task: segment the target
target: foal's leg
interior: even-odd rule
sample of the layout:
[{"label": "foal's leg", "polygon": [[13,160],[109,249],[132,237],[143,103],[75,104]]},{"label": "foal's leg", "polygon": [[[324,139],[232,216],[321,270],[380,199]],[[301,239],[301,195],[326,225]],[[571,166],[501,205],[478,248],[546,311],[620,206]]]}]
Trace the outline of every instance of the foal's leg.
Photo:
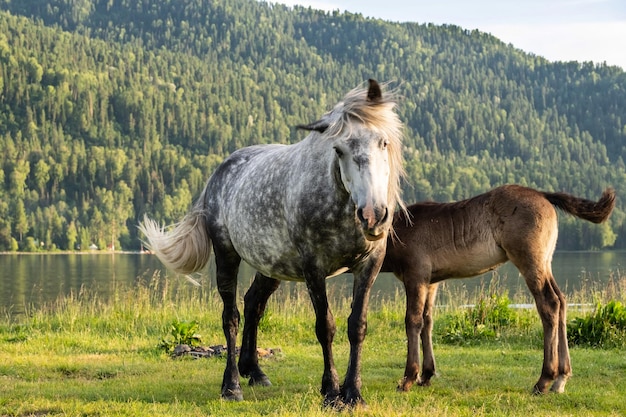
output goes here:
[{"label": "foal's leg", "polygon": [[404,376],[398,387],[398,391],[409,391],[413,384],[419,382],[419,375],[420,371],[419,366],[420,359],[419,350],[419,343],[420,333],[423,337],[425,304],[428,297],[428,292],[429,284],[420,281],[420,276],[417,274],[406,273],[402,276],[405,288],[406,300],[405,328],[407,339],[407,356]]},{"label": "foal's leg", "polygon": [[222,324],[227,346],[227,357],[221,392],[222,397],[228,400],[234,400],[239,401],[243,400],[243,394],[239,380],[239,374],[236,362],[236,342],[240,317],[236,302],[237,276],[239,265],[241,259],[235,252],[228,252],[213,245],[216,259],[216,274],[218,290],[223,301],[224,306],[222,317]]},{"label": "foal's leg", "polygon": [[550,282],[553,287],[553,289],[558,296],[560,301],[558,337],[558,355],[559,359],[558,370],[558,375],[550,390],[559,393],[563,393],[565,389],[565,385],[572,373],[567,336],[567,320],[566,315],[567,305],[565,297],[556,284],[555,279],[551,276]]},{"label": "foal's leg", "polygon": [[424,307],[423,318],[423,325],[421,333],[423,356],[423,361],[421,378],[418,381],[418,385],[423,386],[430,386],[430,380],[435,374],[436,368],[432,342],[433,316],[433,309],[438,288],[438,284],[429,284],[428,293]]},{"label": "foal's leg", "polygon": [[259,322],[264,313],[268,300],[271,295],[280,286],[280,281],[265,276],[257,272],[254,281],[244,297],[244,324],[242,345],[240,353],[239,364],[238,368],[241,375],[250,377],[249,384],[252,385],[271,386],[270,380],[258,365],[257,340]]},{"label": "foal's leg", "polygon": [[552,382],[556,380],[552,390],[559,392],[563,392],[565,383],[571,374],[571,369],[569,353],[567,343],[565,315],[566,309],[566,302],[564,296],[558,288],[549,267],[538,263],[536,267],[530,265],[518,266],[534,298],[538,312],[542,321],[544,336],[544,357],[542,370],[540,378],[533,388],[535,394],[545,393]]}]

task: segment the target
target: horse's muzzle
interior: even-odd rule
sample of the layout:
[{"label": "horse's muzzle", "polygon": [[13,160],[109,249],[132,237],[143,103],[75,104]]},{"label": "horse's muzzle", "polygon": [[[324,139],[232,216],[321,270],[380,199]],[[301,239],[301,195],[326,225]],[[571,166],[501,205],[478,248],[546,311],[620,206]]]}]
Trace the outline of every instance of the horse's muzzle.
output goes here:
[{"label": "horse's muzzle", "polygon": [[387,231],[387,221],[389,217],[389,212],[387,207],[373,208],[367,207],[357,209],[357,216],[361,223],[364,235],[367,240],[374,241],[379,240],[386,236],[385,232]]}]

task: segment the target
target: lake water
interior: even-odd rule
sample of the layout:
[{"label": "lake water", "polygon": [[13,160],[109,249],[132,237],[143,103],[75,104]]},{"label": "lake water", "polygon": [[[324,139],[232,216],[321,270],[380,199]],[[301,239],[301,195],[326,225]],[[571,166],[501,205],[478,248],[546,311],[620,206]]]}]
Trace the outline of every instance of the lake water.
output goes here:
[{"label": "lake water", "polygon": [[[99,297],[107,298],[121,288],[147,283],[156,278],[173,280],[180,285],[191,285],[185,278],[166,272],[155,256],[136,253],[94,253],[90,254],[0,254],[0,311],[15,315],[21,314],[26,310],[52,302],[60,296],[78,292],[83,288],[96,292]],[[607,283],[614,275],[624,275],[626,263],[626,252],[612,251],[597,252],[556,252],[553,261],[553,271],[560,288],[567,294],[580,289],[583,285]],[[374,286],[372,293],[372,305],[403,292],[401,284],[390,274],[381,274]],[[515,267],[508,263],[497,270],[498,283],[513,295],[521,291],[528,293],[523,280]],[[471,292],[490,283],[494,273],[488,273],[478,277],[449,280],[444,283],[447,289]],[[350,297],[352,277],[349,273],[327,280],[330,297]],[[245,292],[255,271],[243,263],[240,272],[240,297]],[[197,279],[204,288],[215,285],[214,261],[211,261],[205,274]],[[306,291],[303,284],[288,282],[281,284],[282,292]]]}]

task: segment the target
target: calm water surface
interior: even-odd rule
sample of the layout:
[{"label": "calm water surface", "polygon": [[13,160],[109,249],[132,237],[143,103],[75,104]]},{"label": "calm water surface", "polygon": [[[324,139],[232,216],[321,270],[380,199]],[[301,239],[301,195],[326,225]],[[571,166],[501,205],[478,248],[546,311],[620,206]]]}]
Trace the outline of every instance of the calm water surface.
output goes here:
[{"label": "calm water surface", "polygon": [[[19,314],[30,308],[36,308],[71,293],[78,293],[82,288],[97,292],[99,297],[108,298],[116,290],[142,284],[147,284],[156,277],[162,279],[166,277],[182,285],[190,285],[184,278],[166,272],[155,256],[135,253],[96,253],[92,254],[0,254],[0,311]],[[579,289],[584,285],[607,282],[615,275],[624,275],[626,263],[626,252],[604,251],[600,252],[557,252],[554,257],[553,271],[560,288],[568,294]],[[373,304],[402,292],[402,285],[390,274],[381,274],[375,284],[372,294]],[[506,287],[511,295],[520,291],[527,291],[523,279],[511,264],[506,264],[497,271],[500,285]],[[352,275],[345,274],[327,281],[330,297],[351,297]],[[448,289],[473,290],[490,282],[493,272],[479,277],[449,280],[444,284]],[[255,271],[243,263],[240,272],[240,297],[245,292]],[[207,270],[198,280],[201,285],[209,288],[214,285],[214,264],[212,260]],[[305,285],[285,281],[281,286],[283,292],[305,291]]]}]

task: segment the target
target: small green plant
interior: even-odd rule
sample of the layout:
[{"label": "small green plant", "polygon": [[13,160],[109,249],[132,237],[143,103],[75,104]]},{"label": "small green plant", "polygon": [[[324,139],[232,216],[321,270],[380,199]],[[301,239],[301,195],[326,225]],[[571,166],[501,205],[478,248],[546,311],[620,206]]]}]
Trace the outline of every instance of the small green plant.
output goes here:
[{"label": "small green plant", "polygon": [[201,342],[201,337],[197,332],[199,326],[198,325],[197,321],[181,321],[174,319],[170,326],[170,333],[169,337],[163,338],[159,344],[158,347],[164,350],[168,353],[172,353],[174,349],[177,345],[184,344],[193,347],[198,346]]},{"label": "small green plant", "polygon": [[626,308],[618,301],[613,300],[602,306],[599,302],[594,312],[584,317],[578,317],[572,320],[567,326],[568,340],[570,344],[575,345],[604,348],[626,347]]},{"label": "small green plant", "polygon": [[28,326],[24,325],[16,325],[11,327],[5,339],[8,342],[14,343],[23,342],[27,341],[30,337],[32,333],[32,329]]},{"label": "small green plant", "polygon": [[445,316],[442,321],[443,325],[442,335],[442,342],[450,344],[469,344],[483,340],[494,340],[499,338],[501,329],[509,326],[519,321],[516,313],[510,306],[510,301],[507,295],[492,295],[488,298],[481,298],[475,305],[463,310]]}]

